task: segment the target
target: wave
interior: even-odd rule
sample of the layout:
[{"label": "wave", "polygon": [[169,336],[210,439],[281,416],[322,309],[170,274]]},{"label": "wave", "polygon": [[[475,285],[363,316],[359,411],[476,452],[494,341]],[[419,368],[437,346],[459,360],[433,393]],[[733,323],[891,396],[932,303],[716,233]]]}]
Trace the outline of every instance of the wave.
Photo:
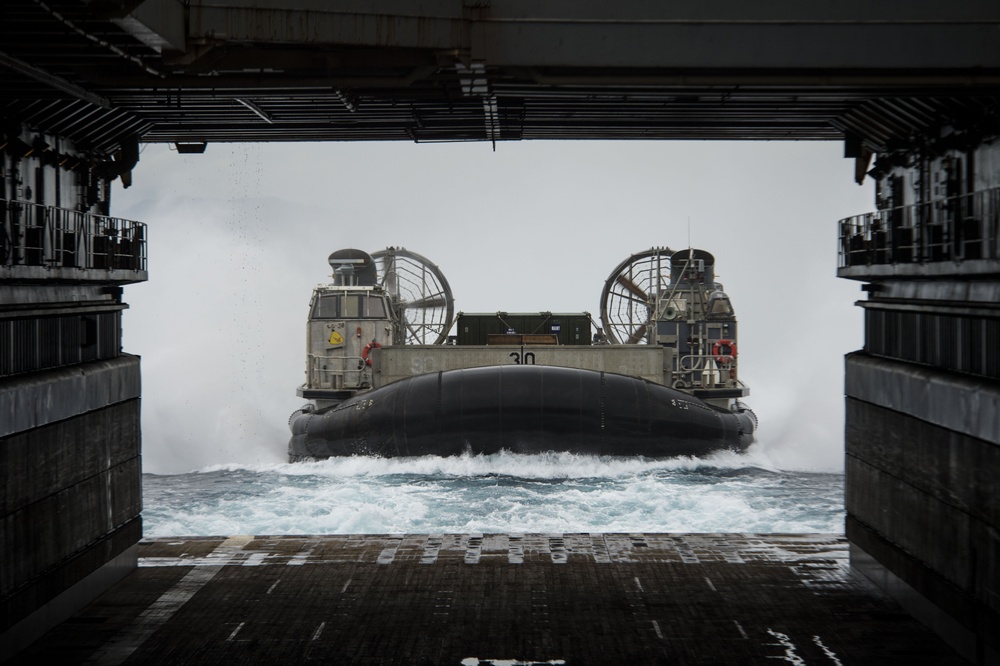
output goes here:
[{"label": "wave", "polygon": [[389,458],[349,457],[306,463],[257,465],[215,465],[187,474],[168,476],[144,475],[144,521],[147,536],[253,534],[431,533],[458,532],[839,532],[843,524],[843,476],[836,474],[788,472],[774,469],[766,459],[752,452],[748,455],[718,454],[703,459],[685,458],[662,460],[590,456],[564,453],[526,455],[509,453],[452,457]]},{"label": "wave", "polygon": [[397,476],[404,475],[443,478],[506,477],[529,480],[618,479],[675,471],[757,470],[767,472],[781,472],[756,445],[744,453],[720,452],[702,458],[686,457],[655,459],[639,457],[598,456],[568,453],[519,454],[508,452],[484,455],[397,457],[353,456],[332,458],[310,462],[254,464],[235,463],[215,464],[194,471],[200,473],[248,471],[258,473],[275,473],[290,476],[311,476],[339,478]]}]

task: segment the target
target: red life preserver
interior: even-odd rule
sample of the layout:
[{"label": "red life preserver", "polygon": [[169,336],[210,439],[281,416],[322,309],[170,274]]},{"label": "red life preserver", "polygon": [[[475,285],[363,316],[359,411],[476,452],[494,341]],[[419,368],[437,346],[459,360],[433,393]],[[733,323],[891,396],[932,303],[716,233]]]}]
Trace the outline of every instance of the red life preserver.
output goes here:
[{"label": "red life preserver", "polygon": [[[737,358],[737,347],[735,342],[727,339],[723,339],[714,343],[712,353],[715,357],[716,362],[724,367],[728,367]],[[722,349],[726,347],[729,349]]]},{"label": "red life preserver", "polygon": [[383,346],[381,344],[373,340],[364,347],[362,351],[362,358],[367,366],[371,366],[372,362],[368,355],[372,348],[380,348]]}]

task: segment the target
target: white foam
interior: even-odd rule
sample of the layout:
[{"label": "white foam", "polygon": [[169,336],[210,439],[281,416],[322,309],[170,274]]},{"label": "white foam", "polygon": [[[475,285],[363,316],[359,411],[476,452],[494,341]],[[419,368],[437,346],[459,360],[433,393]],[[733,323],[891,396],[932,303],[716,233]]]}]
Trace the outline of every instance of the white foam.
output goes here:
[{"label": "white foam", "polygon": [[275,472],[291,476],[306,476],[339,477],[412,475],[454,477],[506,476],[524,479],[547,480],[606,478],[622,478],[665,471],[757,468],[770,471],[779,470],[762,450],[755,445],[745,454],[723,451],[703,458],[683,457],[660,459],[637,457],[593,456],[570,453],[515,454],[506,451],[490,455],[431,456],[384,458],[369,456],[347,456],[315,461],[283,464],[254,464],[230,463],[207,466],[197,471],[204,473],[243,470],[258,472]]},{"label": "white foam", "polygon": [[488,456],[397,458],[340,458],[308,463],[253,465],[216,465],[192,474],[146,477],[144,522],[148,536],[190,535],[499,532],[631,532],[654,531],[701,532],[840,532],[843,519],[841,476],[778,472],[753,455],[720,454],[706,459],[651,460],[559,454],[527,455],[501,453]]}]

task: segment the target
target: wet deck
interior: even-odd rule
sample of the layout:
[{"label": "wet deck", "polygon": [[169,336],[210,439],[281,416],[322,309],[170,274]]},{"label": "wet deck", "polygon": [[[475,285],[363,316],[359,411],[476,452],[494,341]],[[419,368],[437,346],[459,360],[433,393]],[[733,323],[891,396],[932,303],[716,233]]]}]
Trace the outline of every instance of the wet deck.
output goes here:
[{"label": "wet deck", "polygon": [[126,580],[17,657],[12,663],[174,664],[213,663],[447,664],[469,666],[530,664],[733,663],[857,664],[862,663],[960,664],[965,662],[872,586],[849,571],[847,543],[840,535],[668,534],[600,534],[502,535],[397,535],[194,538],[154,539],[140,543],[140,568]]}]

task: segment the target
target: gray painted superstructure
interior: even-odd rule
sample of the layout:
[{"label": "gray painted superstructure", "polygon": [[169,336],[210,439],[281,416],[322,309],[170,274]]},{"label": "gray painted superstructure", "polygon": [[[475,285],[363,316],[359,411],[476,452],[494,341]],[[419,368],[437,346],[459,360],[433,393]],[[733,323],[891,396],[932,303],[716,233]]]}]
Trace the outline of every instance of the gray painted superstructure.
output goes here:
[{"label": "gray painted superstructure", "polygon": [[140,392],[139,358],[121,351],[122,286],[145,280],[145,224],[108,216],[108,181],[114,165],[102,159],[95,163],[71,141],[23,128],[17,138],[7,137],[0,174],[0,525],[0,659],[23,647],[134,569],[141,535]]},{"label": "gray painted superstructure", "polygon": [[982,129],[957,125],[917,146],[903,146],[879,156],[870,174],[878,179],[876,212],[841,221],[840,277],[861,281],[868,297],[858,303],[865,312],[865,349],[846,356],[846,484],[847,534],[852,544],[852,562],[947,639],[970,661],[995,664],[1000,655],[994,627],[1000,626],[1000,502],[996,484],[1000,460],[1000,133],[982,135]]}]

